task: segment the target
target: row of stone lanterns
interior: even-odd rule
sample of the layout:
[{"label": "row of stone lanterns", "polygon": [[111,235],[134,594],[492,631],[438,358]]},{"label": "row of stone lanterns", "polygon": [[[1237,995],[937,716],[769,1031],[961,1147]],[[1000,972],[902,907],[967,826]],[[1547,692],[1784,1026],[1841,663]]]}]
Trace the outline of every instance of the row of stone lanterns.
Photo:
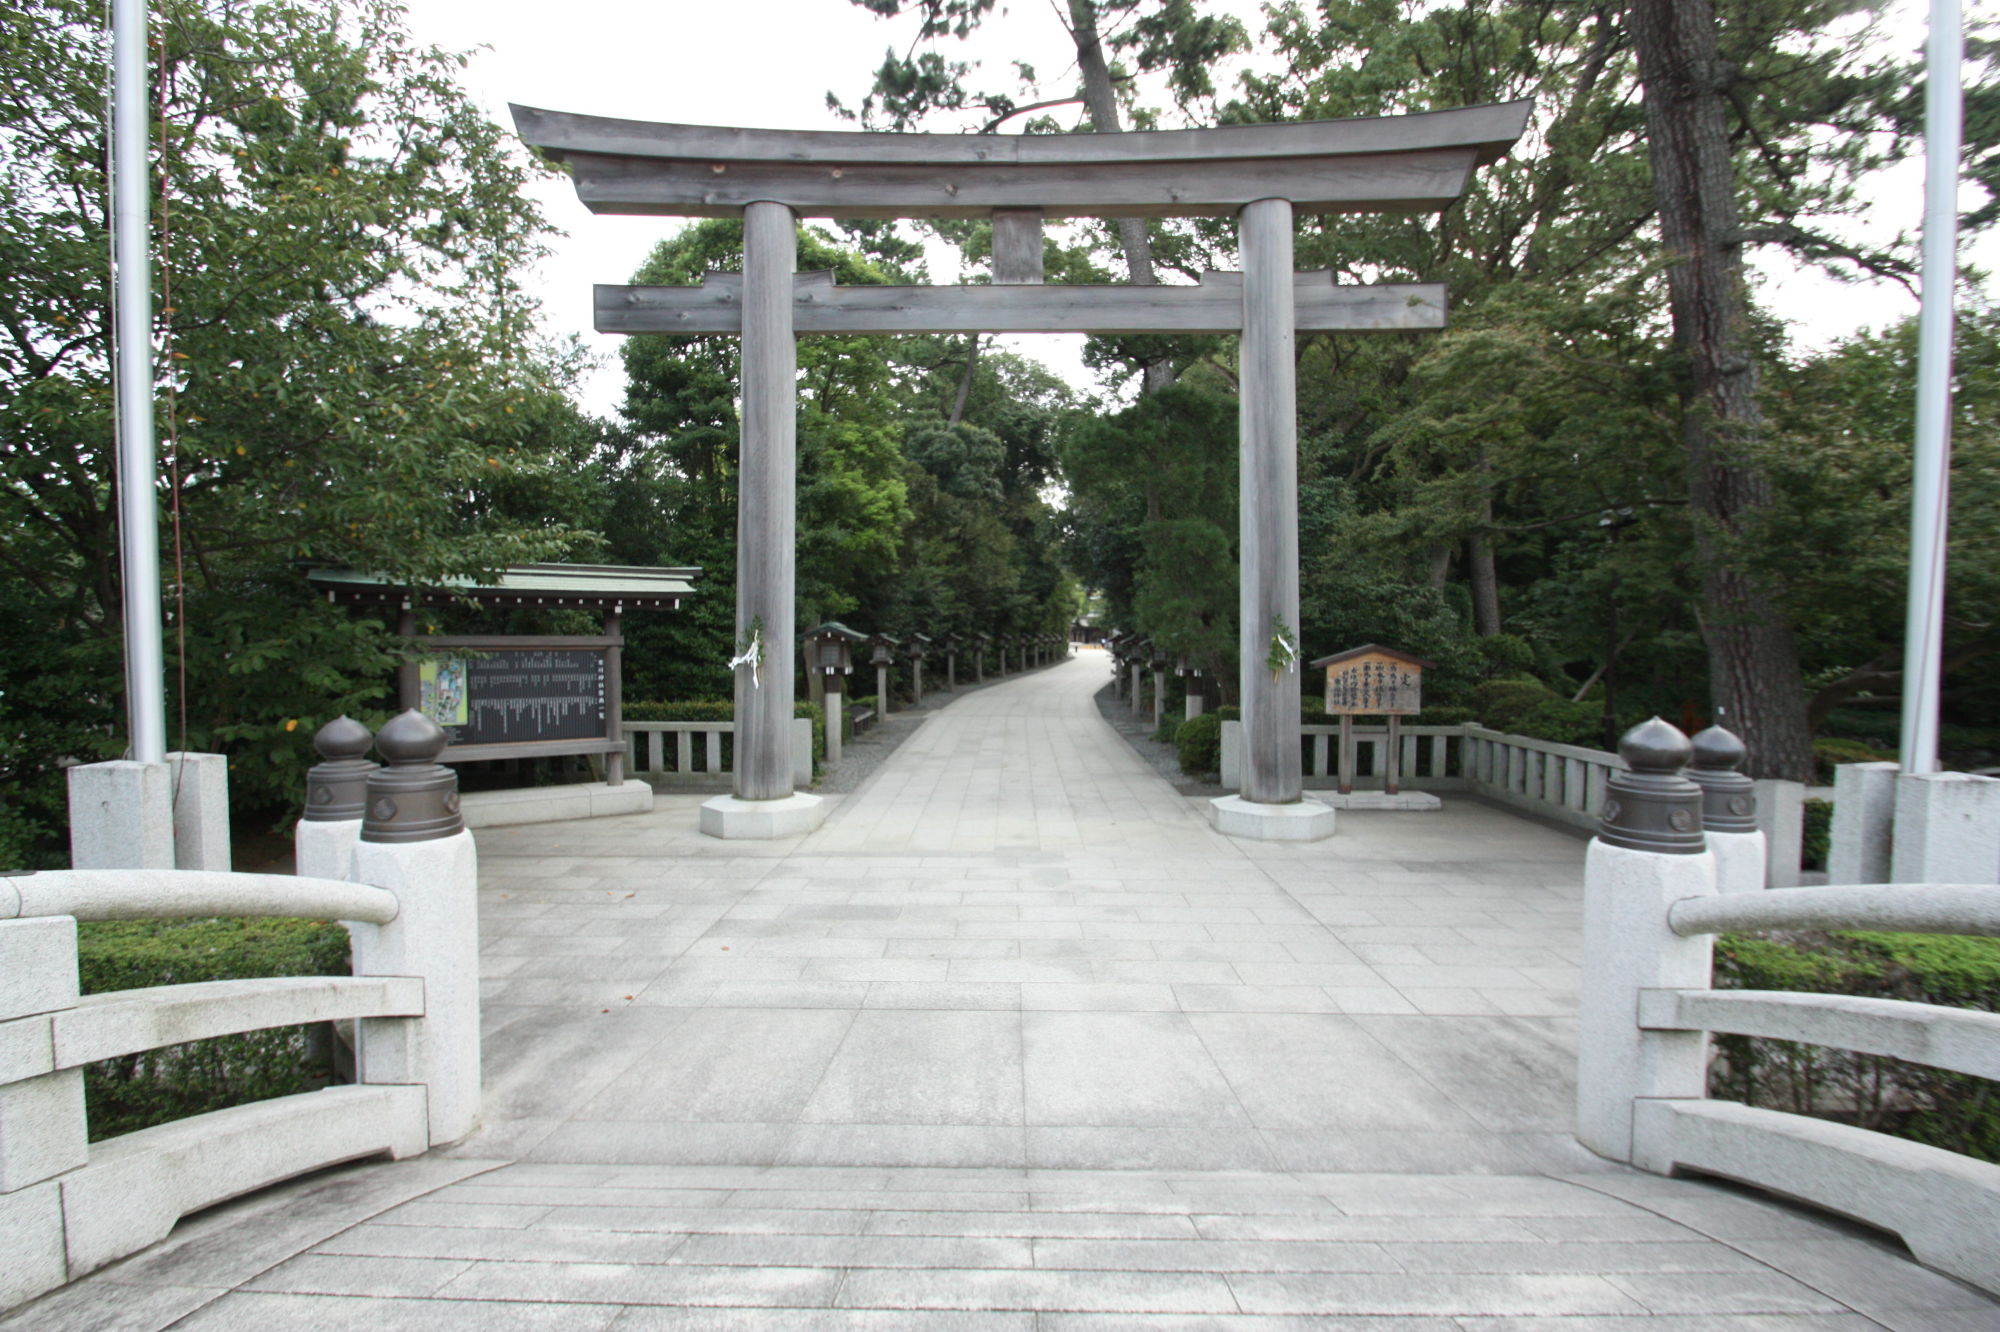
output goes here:
[{"label": "row of stone lanterns", "polygon": [[924,689],[924,663],[934,652],[944,655],[947,691],[957,690],[957,658],[961,651],[970,651],[975,663],[976,683],[984,683],[988,651],[998,649],[1000,674],[1007,674],[1009,653],[1019,653],[1020,669],[1026,670],[1031,653],[1041,665],[1051,660],[1063,640],[1061,635],[1010,635],[998,637],[982,633],[965,636],[949,634],[936,639],[918,632],[903,640],[886,633],[864,634],[837,622],[827,622],[802,633],[809,669],[822,675],[827,701],[827,759],[834,762],[841,757],[840,735],[846,678],[853,673],[857,653],[864,651],[876,671],[876,706],[878,720],[890,716],[890,673],[899,657],[911,663],[913,702],[921,706]]}]

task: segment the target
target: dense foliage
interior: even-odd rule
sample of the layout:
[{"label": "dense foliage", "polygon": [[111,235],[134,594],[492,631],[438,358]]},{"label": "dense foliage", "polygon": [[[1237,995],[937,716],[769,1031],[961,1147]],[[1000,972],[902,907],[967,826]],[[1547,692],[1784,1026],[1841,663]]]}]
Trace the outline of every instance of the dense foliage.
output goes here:
[{"label": "dense foliage", "polygon": [[[375,710],[399,653],[382,628],[310,597],[294,561],[354,564],[415,583],[563,553],[574,545],[576,436],[557,358],[538,355],[517,275],[537,253],[543,223],[520,189],[530,166],[452,82],[458,60],[411,44],[390,3],[225,5],[212,0],[166,0],[155,7],[154,235],[160,477],[168,595],[169,671],[187,681],[169,723],[170,747],[229,751],[237,793],[253,806],[295,799],[311,726],[338,713]],[[0,96],[0,615],[32,630],[0,657],[0,859],[28,859],[61,828],[59,761],[114,756],[122,749],[119,576],[113,475],[104,162],[106,44],[101,7],[72,0],[28,0],[0,11],[0,58],[16,76]]]},{"label": "dense foliage", "polygon": [[[1792,1042],[1737,1036],[1717,1036],[1718,1060],[1710,1078],[1716,1095],[1754,1105],[1835,1118],[1993,1161],[2000,1161],[2000,1082],[1887,1058]],[[1720,936],[1716,949],[1716,985],[1729,988],[1844,994],[2000,1012],[2000,939],[1845,931],[1837,934],[1772,937]]]},{"label": "dense foliage", "polygon": [[[1774,250],[1850,275],[1910,273],[1911,238],[1865,239],[1876,168],[1909,155],[1921,106],[1921,72],[1842,0],[1716,0],[1681,6],[1569,0],[1335,0],[1271,6],[1254,29],[1182,0],[1077,0],[1017,17],[983,0],[860,0],[875,13],[921,12],[918,44],[885,60],[856,106],[868,126],[1041,133],[1375,115],[1533,98],[1530,133],[1439,217],[1300,217],[1298,261],[1346,281],[1444,281],[1453,297],[1444,335],[1312,335],[1299,339],[1302,643],[1307,658],[1374,640],[1431,658],[1427,701],[1520,729],[1598,744],[1649,710],[1698,725],[1726,702],[1772,776],[1895,746],[1914,338],[1904,325],[1803,351],[1765,310],[1735,260]],[[521,186],[538,167],[454,85],[459,58],[412,44],[389,0],[159,1],[154,138],[157,360],[174,746],[228,752],[239,805],[279,813],[296,799],[311,729],[339,711],[379,721],[403,647],[384,625],[308,597],[299,562],[354,564],[411,584],[563,556],[704,568],[700,591],[679,613],[628,618],[628,698],[723,698],[734,635],[736,351],[730,338],[633,337],[624,350],[630,389],[617,421],[589,420],[568,401],[574,354],[540,343],[519,280],[545,233]],[[1212,707],[1233,701],[1236,661],[1236,346],[1231,338],[1094,338],[1097,399],[978,337],[805,337],[800,346],[798,622],[928,634],[1058,630],[1092,592],[1103,619],[1201,664]],[[123,733],[105,254],[103,14],[78,0],[27,0],[0,13],[0,56],[22,76],[0,95],[0,618],[30,627],[0,659],[0,862],[47,861],[61,846],[60,765],[119,753]],[[1969,273],[1958,347],[1945,743],[1964,766],[1999,759],[2000,696],[1983,664],[1999,644],[2000,316]],[[1121,221],[1052,227],[1044,253],[1052,282],[1182,281],[1235,260],[1231,223]],[[1654,146],[1682,113],[1720,127],[1733,257],[1705,291],[1675,296],[1688,246]],[[801,228],[799,263],[850,284],[926,280],[922,229],[872,222]],[[1967,70],[1969,229],[1996,220],[2000,111],[1990,43],[1976,36]],[[1000,79],[953,54],[967,32],[1062,22],[1077,62],[1048,81],[1022,66]],[[682,283],[740,264],[740,227],[715,220],[688,225],[658,247],[637,278]],[[991,227],[963,220],[930,228],[984,281]],[[578,630],[582,624],[444,609],[437,627]],[[1728,333],[1725,354],[1701,364],[1685,332],[1707,310]],[[1715,664],[1767,628],[1750,691]],[[1713,70],[1701,88],[1670,71]]]},{"label": "dense foliage", "polygon": [[[994,635],[1065,630],[1076,608],[1075,584],[1058,562],[1056,519],[1044,494],[1055,472],[1055,440],[1077,405],[1063,383],[1032,361],[980,348],[976,339],[821,336],[799,338],[797,623],[801,629],[833,619],[867,632]],[[635,623],[627,659],[628,695],[663,699],[728,697],[734,623],[738,352],[735,338],[643,335],[625,343],[625,427],[605,465],[609,552],[618,563],[695,563],[704,568],[701,594],[678,613]],[[696,222],[658,247],[633,280],[644,283],[695,283],[708,271],[740,268],[743,230],[737,221]],[[913,280],[907,251],[867,254],[814,227],[799,230],[799,271],[830,270],[843,286]]]},{"label": "dense foliage", "polygon": [[[1772,252],[1849,277],[1914,273],[1912,237],[1876,242],[1853,222],[1881,204],[1874,171],[1912,151],[1922,102],[1922,70],[1855,6],[1828,0],[1610,4],[1579,0],[1335,0],[1270,6],[1262,33],[1233,32],[1163,0],[1073,0],[1059,14],[1082,55],[1103,34],[1128,123],[1194,125],[1393,114],[1532,98],[1531,129],[1509,158],[1477,172],[1467,198],[1437,217],[1301,217],[1299,266],[1330,268],[1339,281],[1443,280],[1452,290],[1452,327],[1442,335],[1301,337],[1299,379],[1303,643],[1308,657],[1375,640],[1437,660],[1426,686],[1454,704],[1488,681],[1539,681],[1547,696],[1521,723],[1556,737],[1601,743],[1649,711],[1699,725],[1725,706],[1765,775],[1810,777],[1813,733],[1894,746],[1906,540],[1913,331],[1904,326],[1803,352],[1763,310],[1738,261]],[[1081,426],[1063,445],[1071,561],[1104,602],[1109,622],[1206,661],[1228,697],[1234,656],[1233,342],[1228,339],[1104,339],[1091,356],[1115,381],[1166,361],[1187,398],[1162,403],[1149,374],[1141,401]],[[1991,649],[1992,509],[1996,313],[1975,292],[1961,321],[1948,643],[1948,742],[1960,763],[1992,762],[2000,713],[1976,664]],[[1004,20],[980,0],[857,0],[876,12],[922,11],[919,47],[886,59],[861,112],[881,124],[984,131],[1017,116],[1030,133],[1094,127],[1087,69],[1005,89],[994,72],[950,57],[957,37]],[[1710,125],[1726,190],[1698,205],[1735,223],[1711,239],[1727,261],[1691,293],[1684,191],[1649,153],[1679,122]],[[1975,36],[1967,76],[1968,176],[1988,192],[1964,224],[1992,222],[2000,105],[1989,43]],[[1162,270],[1187,277],[1233,260],[1229,222],[1150,223],[1149,250]],[[1130,240],[1104,227],[1052,237],[1049,258],[1074,280],[1100,280]],[[1219,87],[1207,65],[1248,45],[1256,50],[1236,88]],[[1724,340],[1715,359],[1686,331],[1705,318]],[[1202,75],[1190,79],[1175,53],[1197,51]],[[1643,53],[1659,94],[1648,106]]]},{"label": "dense foliage", "polygon": [[[316,1089],[333,1077],[332,1044],[326,1024],[276,1028],[176,1045],[100,1061],[85,1067],[86,1112],[93,1141],[208,1111]],[[87,995],[130,989],[261,977],[349,975],[349,936],[342,926],[330,922],[261,918],[198,919],[194,920],[91,922],[78,926],[78,960],[81,991]]]}]

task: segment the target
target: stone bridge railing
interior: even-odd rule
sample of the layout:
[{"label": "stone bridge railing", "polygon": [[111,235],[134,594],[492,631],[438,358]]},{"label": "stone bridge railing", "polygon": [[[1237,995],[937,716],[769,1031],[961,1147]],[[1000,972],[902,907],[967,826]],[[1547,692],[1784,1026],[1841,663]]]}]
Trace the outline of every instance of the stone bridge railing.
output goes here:
[{"label": "stone bridge railing", "polygon": [[[300,877],[185,869],[94,869],[0,876],[0,1248],[0,1311],[164,1239],[182,1215],[331,1164],[372,1156],[407,1157],[465,1136],[478,1124],[480,1076],[477,977],[476,860],[471,836],[458,825],[455,777],[434,763],[445,736],[412,712],[384,727],[379,743],[389,769],[359,760],[370,737],[343,735],[346,757],[314,769],[310,820],[298,826]],[[356,1083],[218,1110],[90,1143],[82,1070],[93,1062],[208,1038],[291,1025],[356,1020]],[[78,922],[217,916],[294,917],[343,921],[353,942],[353,975],[229,980],[79,995]],[[72,818],[92,818],[90,802],[77,802]]]},{"label": "stone bridge railing", "polygon": [[1744,820],[1748,781],[1721,792],[1681,776],[1691,748],[1677,730],[1657,720],[1628,734],[1621,750],[1632,770],[1609,778],[1603,826],[1587,855],[1578,1067],[1578,1138],[1601,1155],[1658,1173],[1684,1170],[1726,1177],[1809,1202],[1899,1234],[1920,1261],[2000,1294],[2000,1165],[1845,1124],[1706,1098],[1710,1033],[1773,1038],[1885,1056],[1990,1079],[2000,1079],[2000,1014],[1865,997],[1711,989],[1712,935],[1726,931],[1857,929],[2000,936],[2000,889],[1990,885],[1865,885],[1760,891],[1761,836]]}]

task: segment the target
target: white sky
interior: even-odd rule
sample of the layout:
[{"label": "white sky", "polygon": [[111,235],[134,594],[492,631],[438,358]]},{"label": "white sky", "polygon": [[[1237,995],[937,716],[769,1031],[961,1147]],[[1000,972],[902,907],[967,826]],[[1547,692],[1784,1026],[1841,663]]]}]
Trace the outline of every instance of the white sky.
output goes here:
[{"label": "white sky", "polygon": [[[915,25],[908,20],[882,20],[846,0],[461,0],[405,0],[415,37],[458,51],[483,46],[461,78],[470,93],[504,126],[510,101],[557,110],[640,119],[784,129],[857,128],[836,118],[825,103],[828,89],[857,106],[888,46],[906,51]],[[548,332],[578,335],[603,364],[584,386],[584,406],[611,415],[623,394],[616,337],[591,331],[591,285],[626,281],[652,247],[683,225],[676,219],[593,216],[581,207],[566,180],[553,180],[538,190],[547,214],[563,232],[531,286],[543,299]],[[1765,276],[1764,298],[1791,322],[1798,341],[1812,346],[1916,312],[1916,300],[1894,284],[1842,285],[1811,273],[1770,271]],[[1062,81],[1074,54],[1050,0],[1003,0],[983,34],[948,56],[985,59],[994,85],[1003,85],[1008,60],[1025,60],[1044,81]],[[1912,162],[1876,190],[1870,231],[1916,230],[1922,211],[1922,167]],[[1089,387],[1091,375],[1081,364],[1082,338],[1020,336],[1002,342],[1045,361],[1072,383]],[[1923,38],[1922,0],[1903,0],[1891,6],[1913,49]],[[1211,0],[1244,18],[1253,33],[1261,28],[1256,0]],[[1964,257],[2000,270],[2000,237],[1990,237]],[[933,258],[933,281],[952,280]]]}]

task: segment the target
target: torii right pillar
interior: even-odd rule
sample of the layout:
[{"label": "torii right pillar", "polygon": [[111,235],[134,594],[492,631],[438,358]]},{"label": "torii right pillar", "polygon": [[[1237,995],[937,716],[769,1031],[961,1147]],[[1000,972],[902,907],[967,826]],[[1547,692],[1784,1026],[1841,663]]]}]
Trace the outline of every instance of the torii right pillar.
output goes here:
[{"label": "torii right pillar", "polygon": [[[1226,835],[1261,840],[1311,842],[1333,834],[1334,809],[1303,796],[1299,654],[1299,569],[1293,225],[1293,206],[1285,199],[1264,199],[1247,204],[1239,214],[1239,248],[1243,273],[1243,322],[1240,347],[1239,511],[1240,533],[1239,642],[1243,739],[1240,792],[1210,801],[1211,824]],[[1279,636],[1290,638],[1289,662],[1276,672],[1269,666]]]}]

